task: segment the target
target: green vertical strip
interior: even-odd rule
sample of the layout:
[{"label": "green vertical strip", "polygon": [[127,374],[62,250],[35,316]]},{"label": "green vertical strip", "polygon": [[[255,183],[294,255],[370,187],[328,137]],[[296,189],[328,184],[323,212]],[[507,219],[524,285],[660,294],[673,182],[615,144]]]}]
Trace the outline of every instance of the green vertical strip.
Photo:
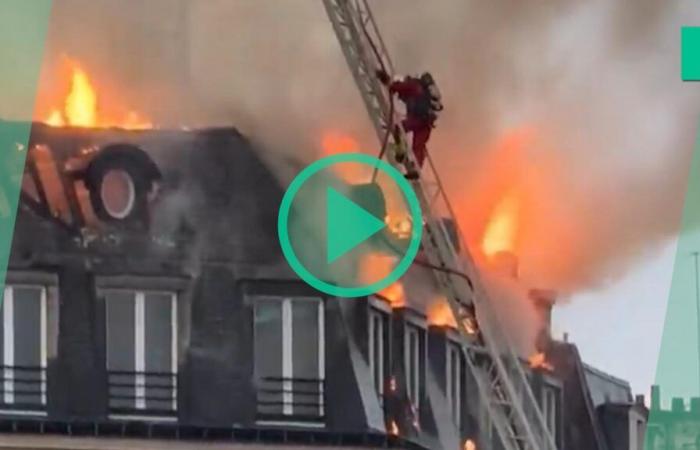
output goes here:
[{"label": "green vertical strip", "polygon": [[[682,422],[690,417],[689,406],[693,397],[700,397],[700,304],[700,286],[696,269],[696,257],[700,265],[700,243],[700,132],[699,130],[689,172],[687,190],[667,306],[662,338],[659,350],[654,392],[652,392],[646,437],[645,450],[674,449],[672,436],[683,430]],[[700,414],[700,409],[695,415]]]},{"label": "green vertical strip", "polygon": [[51,0],[0,0],[0,285],[4,285],[17,212],[19,194],[27,149],[36,94],[51,6]]},{"label": "green vertical strip", "polygon": [[681,32],[681,77],[683,81],[700,81],[700,27],[682,27]]}]

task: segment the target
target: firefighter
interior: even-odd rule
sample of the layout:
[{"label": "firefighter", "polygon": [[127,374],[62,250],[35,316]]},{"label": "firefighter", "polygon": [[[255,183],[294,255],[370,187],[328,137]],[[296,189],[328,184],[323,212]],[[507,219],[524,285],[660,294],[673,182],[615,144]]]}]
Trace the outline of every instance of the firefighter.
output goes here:
[{"label": "firefighter", "polygon": [[[388,88],[391,95],[396,94],[406,106],[406,116],[402,123],[404,130],[412,135],[412,151],[421,169],[427,156],[427,144],[439,113],[443,108],[439,91],[431,74],[427,71],[418,77],[407,76],[402,79],[391,80],[387,73],[382,70],[377,70],[377,78]],[[415,179],[419,175],[415,168],[410,168],[407,174],[407,178]],[[397,155],[401,160],[404,155]]]}]

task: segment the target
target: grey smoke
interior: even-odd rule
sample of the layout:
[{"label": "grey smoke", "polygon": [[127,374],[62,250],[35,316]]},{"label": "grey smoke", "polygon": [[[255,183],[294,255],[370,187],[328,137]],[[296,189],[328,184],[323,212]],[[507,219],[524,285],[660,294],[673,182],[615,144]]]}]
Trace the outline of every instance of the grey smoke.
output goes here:
[{"label": "grey smoke", "polygon": [[[679,82],[679,26],[699,21],[700,10],[692,0],[631,2],[619,0],[521,2],[516,0],[466,1],[375,0],[376,16],[398,68],[405,73],[431,69],[441,86],[447,109],[430,145],[436,161],[447,180],[451,194],[469,209],[461,184],[483,168],[484,149],[505,130],[523,124],[534,126],[547,138],[526,151],[531,160],[555,154],[561,165],[551,175],[558,207],[543,210],[554,246],[531,242],[520,255],[522,272],[549,259],[543,247],[569,253],[572,270],[559,277],[544,271],[528,274],[532,282],[570,291],[599,287],[624,273],[632,261],[651,255],[665,238],[677,231],[691,151],[697,130],[698,88]],[[330,128],[357,136],[368,153],[376,151],[377,143],[320,1],[210,0],[202,3],[183,0],[130,0],[128,7],[110,0],[55,0],[42,85],[44,93],[54,89],[52,75],[64,53],[82,62],[89,73],[118,90],[121,100],[148,115],[161,126],[232,124],[270,149],[310,160],[317,154],[320,135]],[[569,248],[571,234],[586,244]]]}]

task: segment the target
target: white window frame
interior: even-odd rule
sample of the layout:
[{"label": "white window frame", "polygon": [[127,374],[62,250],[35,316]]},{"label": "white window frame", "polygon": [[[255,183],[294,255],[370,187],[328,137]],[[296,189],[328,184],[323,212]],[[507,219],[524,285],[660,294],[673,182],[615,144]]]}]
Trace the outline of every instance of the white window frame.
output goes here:
[{"label": "white window frame", "polygon": [[[406,377],[406,383],[408,396],[417,412],[420,406],[421,369],[421,329],[417,326],[412,324],[406,323],[404,338],[404,365]],[[416,347],[413,360],[411,360],[411,336],[415,337],[414,343]]]},{"label": "white window frame", "polygon": [[[19,288],[40,289],[40,355],[41,383],[41,407],[47,407],[47,365],[48,343],[47,314],[48,302],[47,287],[42,285],[26,284],[16,283],[18,284],[6,284],[3,293],[2,317],[3,323],[3,357],[2,366],[14,366],[14,289]],[[5,368],[3,372],[4,383],[3,402],[7,405],[15,404],[14,387],[14,380],[15,374],[13,369]],[[46,411],[24,410],[0,410],[0,412],[10,412],[14,414],[31,415],[46,415]]]},{"label": "white window frame", "polygon": [[[369,367],[372,381],[379,398],[381,404],[383,404],[384,389],[384,385],[386,381],[386,375],[384,363],[385,356],[384,352],[386,343],[386,331],[385,326],[386,314],[378,309],[370,307],[368,317],[369,317],[368,326]],[[375,336],[379,336],[380,343],[375,342]],[[377,379],[377,371],[380,375],[381,379]],[[375,354],[375,348],[378,348],[378,354]]]},{"label": "white window frame", "polygon": [[[459,427],[461,423],[462,394],[462,382],[464,375],[462,364],[462,350],[458,343],[452,341],[448,341],[446,347],[446,394],[448,407],[452,418],[455,424]],[[456,365],[452,364],[456,361]]]},{"label": "white window frame", "polygon": [[[293,404],[294,398],[292,381],[294,377],[293,362],[293,323],[292,302],[313,302],[317,304],[318,338],[318,368],[319,390],[319,413],[321,417],[325,416],[325,406],[324,402],[325,384],[325,309],[323,300],[319,297],[300,296],[296,297],[265,295],[255,295],[255,299],[275,300],[281,302],[282,308],[282,357],[283,397],[283,416],[293,416],[294,412]],[[272,421],[258,421],[258,423],[273,424],[277,423]],[[254,315],[258,311],[254,308]]]},{"label": "white window frame", "polygon": [[[134,377],[135,401],[135,409],[147,412],[146,400],[144,397],[146,388],[145,384],[146,378],[145,320],[145,313],[146,295],[150,294],[161,295],[169,295],[171,299],[171,366],[173,387],[172,398],[172,411],[175,415],[178,410],[177,398],[178,388],[178,340],[178,293],[168,290],[146,289],[111,288],[102,288],[99,293],[103,296],[110,292],[117,292],[133,294],[134,298],[134,371],[138,373]],[[110,414],[109,418],[135,417],[134,415]],[[105,326],[105,332],[109,334],[109,327]],[[108,359],[105,364],[109,367]]]}]

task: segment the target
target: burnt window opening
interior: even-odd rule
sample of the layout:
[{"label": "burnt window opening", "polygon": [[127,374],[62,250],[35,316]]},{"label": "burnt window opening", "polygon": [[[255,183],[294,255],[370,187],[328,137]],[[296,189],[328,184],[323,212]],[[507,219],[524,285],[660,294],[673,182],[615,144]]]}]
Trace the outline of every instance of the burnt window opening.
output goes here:
[{"label": "burnt window opening", "polygon": [[368,327],[369,339],[368,343],[370,371],[373,385],[377,393],[381,406],[384,402],[385,384],[387,380],[387,363],[386,359],[388,355],[388,327],[389,319],[387,313],[381,311],[372,307],[369,310],[369,318]]},{"label": "burnt window opening", "polygon": [[464,380],[465,370],[461,347],[456,342],[448,342],[447,346],[446,365],[446,387],[448,407],[452,418],[455,424],[460,428],[461,420],[462,403],[464,392]]},{"label": "burnt window opening", "polygon": [[294,298],[261,296],[255,298],[254,340],[255,344],[255,371],[258,382],[257,403],[257,411],[260,420],[295,420],[319,422],[323,420],[325,413],[324,389],[325,371],[324,309],[322,299],[309,297],[298,297]]},{"label": "burnt window opening", "polygon": [[423,365],[422,356],[421,331],[416,325],[407,324],[404,340],[404,364],[406,376],[406,383],[409,400],[417,411],[420,406],[420,402],[422,378],[421,372]]},{"label": "burnt window opening", "polygon": [[177,295],[171,292],[110,289],[101,292],[105,302],[106,320],[106,359],[108,378],[108,403],[111,415],[143,415],[172,417],[177,411],[178,367],[177,340]]},{"label": "burnt window opening", "polygon": [[30,285],[5,285],[0,309],[1,314],[0,349],[2,353],[2,383],[0,383],[0,409],[26,413],[43,414],[47,403],[47,355],[48,351],[47,328],[47,287]]}]

